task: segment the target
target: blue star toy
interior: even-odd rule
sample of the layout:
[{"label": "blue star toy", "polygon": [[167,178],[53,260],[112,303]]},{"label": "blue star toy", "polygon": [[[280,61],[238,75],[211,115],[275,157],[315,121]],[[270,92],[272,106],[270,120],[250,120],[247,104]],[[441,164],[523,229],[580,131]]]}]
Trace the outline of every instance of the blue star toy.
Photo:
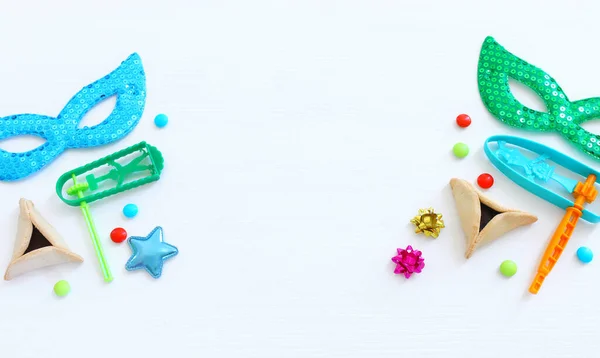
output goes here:
[{"label": "blue star toy", "polygon": [[129,238],[128,242],[133,254],[125,265],[126,270],[132,271],[144,268],[151,276],[157,279],[161,276],[164,261],[177,255],[179,250],[176,247],[164,242],[162,227],[158,226],[146,237],[139,237],[133,236]]}]

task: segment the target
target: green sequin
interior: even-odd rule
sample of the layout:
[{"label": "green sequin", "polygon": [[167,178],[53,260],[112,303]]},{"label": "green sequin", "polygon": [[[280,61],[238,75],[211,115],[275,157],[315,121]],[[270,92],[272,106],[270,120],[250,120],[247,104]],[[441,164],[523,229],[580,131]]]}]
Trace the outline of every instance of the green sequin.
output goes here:
[{"label": "green sequin", "polygon": [[[542,70],[530,64],[507,51],[491,37],[487,37],[482,46],[478,67],[478,82],[481,99],[488,110],[505,124],[525,130],[547,132],[556,131],[579,149],[595,158],[600,160],[600,136],[589,132],[582,128],[579,124],[592,119],[600,118],[600,98],[598,97],[571,102],[561,88],[553,78]],[[534,91],[543,101],[547,108],[548,112],[542,112],[528,108],[517,100],[510,90],[508,81],[509,77],[525,85]]]}]

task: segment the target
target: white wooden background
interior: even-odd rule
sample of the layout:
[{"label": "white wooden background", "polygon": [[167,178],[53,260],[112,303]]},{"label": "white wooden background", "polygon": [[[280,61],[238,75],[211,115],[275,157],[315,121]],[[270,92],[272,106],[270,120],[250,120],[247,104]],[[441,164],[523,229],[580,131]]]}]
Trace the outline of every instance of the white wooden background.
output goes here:
[{"label": "white wooden background", "polygon": [[[600,4],[596,1],[465,1],[390,1],[376,0],[228,1],[218,0],[126,1],[0,1],[0,116],[27,112],[56,115],[76,91],[110,71],[135,50],[141,56],[147,73],[148,93],[146,111],[136,131],[117,144],[90,150],[70,150],[38,175],[20,183],[0,183],[0,270],[10,261],[20,197],[29,198],[86,261],[80,266],[59,266],[0,284],[0,357],[8,357],[300,357],[545,357],[592,357],[600,347],[598,337],[600,267],[596,261],[584,267],[574,258],[577,247],[585,245],[600,253],[594,226],[583,222],[538,297],[526,293],[533,272],[561,211],[523,191],[498,173],[485,158],[480,147],[487,136],[503,133],[528,136],[593,165],[554,134],[536,135],[513,131],[493,119],[480,103],[475,71],[482,40],[490,34],[509,50],[554,75],[571,100],[600,95],[598,35]],[[167,159],[161,182],[91,205],[116,278],[110,285],[103,284],[80,211],[60,202],[52,190],[59,174],[144,139],[158,147]],[[482,171],[494,174],[497,184],[487,193],[504,204],[538,214],[539,222],[478,250],[468,262],[463,257],[465,246],[448,183],[453,176],[473,181]],[[124,271],[130,248],[107,241],[109,231],[123,225],[132,235],[146,235],[155,225],[163,225],[167,241],[179,247],[180,255],[165,264],[163,277],[155,281],[143,272]],[[420,207],[433,206],[444,215],[447,227],[437,241],[413,234],[408,221]],[[422,250],[427,264],[422,274],[409,280],[392,274],[394,249],[410,244]],[[497,273],[503,259],[515,259],[520,271],[508,281]],[[456,161],[449,152],[456,141],[469,143],[472,155]],[[72,284],[70,296],[57,300],[51,288],[61,278]],[[127,202],[137,203],[141,213],[133,220],[123,220],[120,210]],[[466,130],[457,129],[453,118],[463,111],[471,115],[474,123]],[[4,149],[30,149],[38,142],[27,140],[0,142]],[[170,115],[170,125],[158,131],[151,119],[160,112]],[[88,125],[111,109],[106,107],[89,116]]]}]

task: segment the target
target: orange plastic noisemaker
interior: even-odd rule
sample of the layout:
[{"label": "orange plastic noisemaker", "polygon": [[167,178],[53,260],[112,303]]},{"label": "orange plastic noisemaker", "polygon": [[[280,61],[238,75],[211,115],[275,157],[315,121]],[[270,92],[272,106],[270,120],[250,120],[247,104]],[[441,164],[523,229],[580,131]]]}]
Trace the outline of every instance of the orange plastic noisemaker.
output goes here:
[{"label": "orange plastic noisemaker", "polygon": [[[538,293],[544,281],[560,257],[572,235],[579,219],[594,223],[600,222],[600,216],[585,209],[583,205],[591,203],[596,199],[598,192],[595,184],[600,176],[599,172],[555,150],[538,143],[517,137],[507,136],[492,136],[485,141],[484,150],[491,162],[504,174],[520,186],[543,199],[565,210],[565,214],[555,231],[545,251],[529,291],[534,294]],[[583,182],[561,176],[555,173],[555,168],[547,163],[546,160],[551,160],[555,163],[586,179]],[[546,183],[551,180],[558,183],[571,194],[574,200],[568,199],[544,186],[540,185],[535,181]],[[538,156],[532,159],[523,154],[518,147],[534,153]],[[491,149],[489,144],[494,142],[498,145],[495,151]]]}]

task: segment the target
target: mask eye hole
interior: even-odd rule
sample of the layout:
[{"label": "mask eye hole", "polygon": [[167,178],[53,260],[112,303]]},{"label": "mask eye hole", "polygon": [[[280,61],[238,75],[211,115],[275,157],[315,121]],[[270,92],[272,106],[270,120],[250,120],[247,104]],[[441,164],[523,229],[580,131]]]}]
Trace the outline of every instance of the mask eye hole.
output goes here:
[{"label": "mask eye hole", "polygon": [[514,97],[522,104],[530,109],[537,110],[535,111],[547,113],[548,109],[542,99],[532,89],[518,81],[510,77],[509,76],[508,81],[509,88]]},{"label": "mask eye hole", "polygon": [[[600,121],[597,120],[600,119],[600,114],[597,118],[581,123],[580,126],[584,128],[587,131],[593,133],[600,133]],[[600,141],[599,139],[597,142],[598,144],[596,145],[600,145]]]},{"label": "mask eye hole", "polygon": [[22,153],[27,152],[36,148],[46,143],[46,140],[38,136],[32,135],[20,135],[5,139],[0,140],[0,149],[8,152],[17,153]]},{"label": "mask eye hole", "polygon": [[78,123],[78,128],[82,128],[87,127],[91,128],[99,124],[109,117],[109,116],[116,106],[116,102],[117,96],[113,95],[103,99],[90,109]]}]

